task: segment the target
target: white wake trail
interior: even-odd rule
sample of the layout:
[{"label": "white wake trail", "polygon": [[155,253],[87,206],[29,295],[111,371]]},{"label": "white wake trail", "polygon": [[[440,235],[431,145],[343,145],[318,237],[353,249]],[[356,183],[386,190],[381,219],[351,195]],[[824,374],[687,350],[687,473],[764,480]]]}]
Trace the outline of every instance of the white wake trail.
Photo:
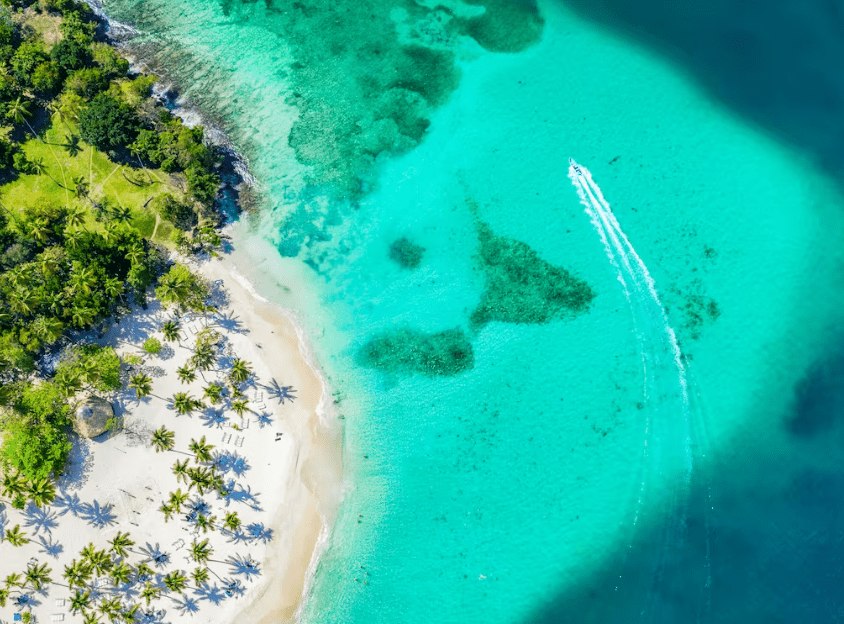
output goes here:
[{"label": "white wake trail", "polygon": [[639,493],[633,516],[630,548],[633,548],[636,527],[640,516],[647,514],[652,518],[660,518],[661,536],[654,553],[651,587],[646,600],[645,620],[658,620],[660,588],[675,553],[686,542],[686,526],[693,462],[689,397],[686,371],[678,341],[660,299],[653,278],[621,227],[604,195],[586,168],[570,161],[569,177],[615,271],[630,308],[643,368],[644,421],[643,458]]}]

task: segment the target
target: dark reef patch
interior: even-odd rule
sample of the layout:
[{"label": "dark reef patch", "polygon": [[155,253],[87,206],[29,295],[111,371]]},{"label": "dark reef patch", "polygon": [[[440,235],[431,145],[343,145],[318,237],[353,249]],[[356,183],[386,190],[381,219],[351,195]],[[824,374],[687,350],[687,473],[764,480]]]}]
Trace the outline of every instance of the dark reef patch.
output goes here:
[{"label": "dark reef patch", "polygon": [[425,249],[422,247],[413,243],[410,239],[403,237],[396,240],[390,245],[389,254],[389,258],[405,269],[414,269],[420,266]]},{"label": "dark reef patch", "polygon": [[460,31],[470,36],[488,51],[511,53],[522,51],[537,42],[541,37],[544,21],[540,14],[535,0],[466,0],[467,4],[484,5],[486,10],[482,16],[465,20]]},{"label": "dark reef patch", "polygon": [[[294,59],[286,68],[291,84],[288,102],[298,108],[301,114],[289,134],[289,143],[301,163],[312,166],[311,181],[340,197],[359,198],[370,188],[369,178],[377,157],[409,151],[423,139],[433,109],[444,104],[459,84],[460,72],[455,61],[460,36],[467,35],[476,39],[482,47],[495,52],[517,52],[538,41],[544,24],[534,0],[469,0],[454,10],[432,3],[430,7],[414,0],[399,0],[390,4],[377,0],[263,0],[265,26],[289,45]],[[255,0],[220,0],[224,15],[248,19],[252,11],[238,8],[256,4]]]},{"label": "dark reef patch", "polygon": [[486,224],[478,222],[479,247],[476,257],[477,267],[484,275],[486,287],[479,305],[471,315],[471,322],[474,327],[480,327],[491,321],[515,323],[544,323],[577,315],[587,310],[595,294],[590,286],[564,269],[553,265],[540,258],[538,254],[525,243],[494,234]]},{"label": "dark reef patch", "polygon": [[471,343],[465,333],[460,329],[453,329],[431,334],[407,328],[393,330],[379,334],[366,343],[357,353],[358,361],[362,366],[375,369],[388,374],[403,375],[420,374],[431,377],[446,376],[454,376],[473,368],[474,364],[474,355]]}]

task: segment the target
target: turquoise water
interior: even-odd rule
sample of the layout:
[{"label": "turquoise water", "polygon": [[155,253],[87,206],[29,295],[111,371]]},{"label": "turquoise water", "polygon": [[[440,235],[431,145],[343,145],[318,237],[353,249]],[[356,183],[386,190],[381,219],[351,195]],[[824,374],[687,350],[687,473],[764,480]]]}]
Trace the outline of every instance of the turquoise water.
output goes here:
[{"label": "turquoise water", "polygon": [[[771,139],[707,96],[679,67],[546,1],[536,17],[528,3],[488,4],[488,15],[519,25],[516,37],[502,35],[494,20],[478,23],[478,3],[448,3],[169,3],[153,0],[138,6],[111,2],[105,9],[140,28],[136,42],[245,153],[263,191],[263,212],[235,226],[235,257],[263,295],[297,310],[338,395],[345,428],[348,492],[303,613],[306,622],[767,621],[833,621],[840,608],[840,525],[834,502],[844,490],[836,378],[844,369],[834,350],[840,338],[843,197],[804,155]],[[569,179],[569,156],[586,168],[612,208],[579,200],[580,182]],[[411,43],[430,52],[406,52]]]}]

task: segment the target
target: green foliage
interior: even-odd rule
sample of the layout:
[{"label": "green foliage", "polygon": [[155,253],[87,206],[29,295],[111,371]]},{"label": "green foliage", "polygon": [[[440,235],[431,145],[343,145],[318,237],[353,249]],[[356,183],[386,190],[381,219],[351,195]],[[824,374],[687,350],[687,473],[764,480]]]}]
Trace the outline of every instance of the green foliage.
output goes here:
[{"label": "green foliage", "polygon": [[194,274],[185,266],[180,264],[175,264],[159,281],[159,285],[156,289],[156,295],[165,306],[176,305],[183,311],[204,311],[206,307],[205,301],[209,294],[209,288],[205,280]]},{"label": "green foliage", "polygon": [[125,76],[129,69],[129,62],[124,58],[120,56],[113,46],[103,43],[95,43],[92,48],[93,61],[102,68],[108,78],[116,78]]},{"label": "green foliage", "polygon": [[161,352],[163,347],[161,342],[157,338],[151,337],[144,342],[143,346],[143,350],[149,354],[156,355]]},{"label": "green foliage", "polygon": [[24,41],[17,49],[12,57],[10,62],[12,75],[23,85],[28,86],[32,86],[31,80],[35,68],[42,63],[48,62],[49,58],[44,51],[42,46],[30,41]]},{"label": "green foliage", "polygon": [[220,183],[220,179],[217,174],[206,172],[200,164],[192,164],[185,172],[188,183],[188,190],[196,200],[205,203],[210,203],[215,199]]},{"label": "green foliage", "polygon": [[[67,422],[67,413],[69,409],[66,405],[60,408],[50,404],[49,396],[40,396],[42,386],[51,387],[53,384],[45,383],[34,389],[29,388],[27,399],[21,398],[11,415],[7,416],[3,425],[3,443],[0,447],[0,459],[7,468],[11,467],[17,470],[30,481],[60,474],[70,452],[71,445],[61,426]],[[45,417],[44,412],[59,412]],[[33,411],[28,411],[28,407],[33,407]]]},{"label": "green foliage", "polygon": [[104,70],[100,68],[84,68],[72,72],[67,78],[65,82],[65,89],[69,91],[85,98],[91,98],[108,88],[109,84],[107,76]]},{"label": "green foliage", "polygon": [[56,369],[57,378],[76,379],[92,389],[105,392],[121,388],[120,373],[120,358],[111,347],[101,347],[95,344],[84,344],[71,347]]},{"label": "green foliage", "polygon": [[198,217],[192,205],[176,200],[172,195],[166,194],[156,198],[155,205],[161,215],[170,221],[177,227],[182,230],[189,230],[198,223]]},{"label": "green foliage", "polygon": [[66,74],[87,67],[91,64],[93,59],[91,51],[86,43],[78,38],[64,38],[52,48],[50,55],[53,60],[61,69]]},{"label": "green foliage", "polygon": [[17,146],[5,139],[0,138],[0,169],[8,169],[12,167],[14,163],[14,157],[17,151]]},{"label": "green foliage", "polygon": [[129,145],[136,138],[139,128],[139,123],[133,109],[106,93],[99,93],[79,112],[79,128],[81,137],[87,142],[102,150],[109,150]]},{"label": "green foliage", "polygon": [[77,10],[65,12],[61,23],[59,29],[64,39],[72,39],[84,43],[90,43],[96,31],[96,23],[89,20],[90,10],[87,6],[81,3],[76,3],[74,7]]},{"label": "green foliage", "polygon": [[152,87],[156,80],[155,76],[150,76],[142,75],[132,80],[129,84],[129,90],[136,98],[144,98],[149,97]]},{"label": "green foliage", "polygon": [[38,65],[32,73],[31,82],[33,89],[38,92],[45,95],[51,95],[60,90],[62,84],[60,70],[59,66],[53,62],[45,62]]}]

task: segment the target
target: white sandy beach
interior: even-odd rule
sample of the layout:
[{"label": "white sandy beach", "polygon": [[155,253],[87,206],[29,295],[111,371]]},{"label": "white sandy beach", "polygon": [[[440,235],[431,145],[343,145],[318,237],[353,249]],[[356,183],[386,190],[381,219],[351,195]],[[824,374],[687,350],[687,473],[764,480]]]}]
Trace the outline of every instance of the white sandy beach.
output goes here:
[{"label": "white sandy beach", "polygon": [[[13,572],[24,573],[29,562],[49,565],[53,582],[37,592],[30,587],[15,592],[0,613],[0,622],[12,621],[13,614],[25,610],[15,604],[21,592],[28,597],[28,607],[39,622],[83,622],[83,615],[70,613],[70,592],[61,573],[88,543],[105,550],[118,531],[128,532],[135,543],[126,561],[133,567],[145,560],[157,572],[152,584],[176,569],[187,575],[198,565],[187,556],[194,540],[210,539],[210,582],[198,589],[191,580],[183,594],[164,593],[148,608],[140,596],[141,583],[117,586],[103,578],[92,597],[118,597],[124,606],[141,602],[142,613],[155,612],[154,622],[180,622],[269,624],[295,621],[319,538],[327,535],[340,499],[341,443],[329,392],[294,322],[285,311],[255,296],[226,259],[215,259],[191,268],[215,284],[216,314],[182,319],[183,341],[169,344],[159,356],[145,355],[139,347],[148,336],[161,337],[161,324],[174,316],[155,302],[120,321],[98,342],[115,347],[120,354],[142,354],[145,363],[138,367],[153,378],[152,395],[138,402],[134,390],[124,389],[112,397],[116,413],[123,417],[123,431],[90,440],[74,436],[74,449],[54,503],[42,510],[30,505],[22,512],[5,503],[0,514],[0,525],[6,531],[19,524],[31,542],[17,549],[4,542],[0,562],[0,580]],[[186,483],[178,483],[170,468],[176,460],[191,459],[187,445],[203,436],[215,446],[213,453],[232,493],[227,501],[213,491],[200,497],[194,489],[181,514],[166,522],[159,508],[177,488],[187,491]],[[245,393],[252,411],[241,417],[225,408],[227,401],[183,417],[168,407],[175,392],[185,391],[201,399],[203,385],[226,376],[231,356],[249,360],[255,373]],[[216,369],[199,375],[190,385],[179,382],[175,371],[190,357],[195,335],[207,323],[226,338]],[[236,511],[244,524],[236,536],[221,528],[204,534],[185,518],[188,509],[201,499],[220,525],[226,512]],[[150,443],[151,432],[163,425],[176,434],[174,450],[156,454]],[[238,584],[232,597],[224,592],[234,580]],[[155,563],[156,554],[166,554],[166,562]],[[279,394],[287,386],[294,400]]]}]

